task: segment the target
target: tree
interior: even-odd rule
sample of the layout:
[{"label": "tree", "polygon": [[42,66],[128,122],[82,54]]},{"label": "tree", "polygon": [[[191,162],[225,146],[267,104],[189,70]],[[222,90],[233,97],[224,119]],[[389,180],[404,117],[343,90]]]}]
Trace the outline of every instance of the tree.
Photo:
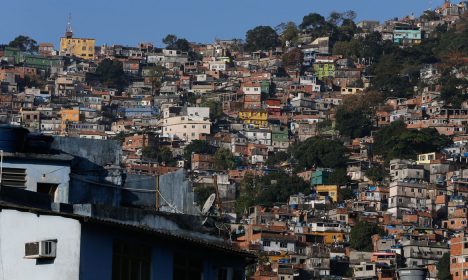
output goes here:
[{"label": "tree", "polygon": [[280,164],[286,161],[290,158],[290,156],[287,152],[281,151],[277,152],[276,152],[268,156],[268,158],[266,161],[266,165],[268,166],[272,166]]},{"label": "tree", "polygon": [[216,151],[215,156],[214,165],[216,170],[229,170],[234,168],[235,166],[234,156],[230,150],[225,148],[221,148]]},{"label": "tree", "polygon": [[311,13],[303,17],[302,23],[298,26],[302,29],[317,29],[322,27],[326,25],[326,21],[324,17],[321,15],[317,13]]},{"label": "tree", "polygon": [[178,39],[176,35],[172,34],[167,34],[165,38],[162,39],[162,42],[167,46],[165,47],[170,48],[174,47],[175,44]]},{"label": "tree", "polygon": [[339,106],[336,113],[336,128],[341,134],[352,138],[369,136],[373,126],[371,119],[375,112],[374,108],[383,101],[383,96],[377,92],[370,91],[364,93],[347,96],[343,101],[343,105]]},{"label": "tree", "polygon": [[372,236],[376,234],[382,234],[383,230],[376,224],[360,221],[351,229],[350,236],[350,247],[356,250],[360,251],[364,251],[371,252],[373,248]]},{"label": "tree", "polygon": [[214,187],[208,186],[210,187],[200,187],[194,188],[195,200],[198,206],[203,207],[204,204],[211,194],[215,193],[216,191]]},{"label": "tree", "polygon": [[38,50],[37,42],[33,39],[27,36],[23,35],[19,35],[8,44],[9,47],[18,48],[22,51],[25,51],[34,52]]},{"label": "tree", "polygon": [[99,79],[99,81],[108,87],[116,88],[122,90],[126,84],[125,74],[123,70],[123,66],[122,62],[109,59],[106,58],[99,64],[96,70],[96,73]]},{"label": "tree", "polygon": [[210,109],[210,118],[212,122],[218,120],[224,116],[225,116],[222,106],[221,102],[212,100],[207,100],[209,101],[202,101],[201,106],[204,107],[209,107]]},{"label": "tree", "polygon": [[347,187],[339,190],[339,202],[342,202],[347,200],[354,199],[355,197],[355,195],[351,187]]},{"label": "tree", "polygon": [[148,72],[148,78],[151,84],[152,88],[151,88],[153,97],[157,93],[159,94],[160,89],[162,85],[163,78],[165,73],[165,69],[163,66],[159,65],[154,65],[156,66],[151,67]]},{"label": "tree", "polygon": [[426,128],[419,130],[415,130],[407,129],[405,123],[401,121],[394,121],[389,126],[382,128],[375,133],[374,137],[373,152],[388,161],[395,158],[408,159],[415,158],[417,154],[440,151],[443,148],[451,144],[452,142],[450,138],[444,135],[440,135],[435,128]]},{"label": "tree", "polygon": [[294,157],[298,162],[300,167],[303,168],[308,169],[312,167],[318,167],[331,168],[344,167],[347,161],[346,155],[347,151],[342,142],[335,140],[331,140],[320,137],[312,137],[292,147],[292,152]]},{"label": "tree", "polygon": [[181,38],[183,39],[177,39],[175,43],[174,44],[174,48],[177,50],[185,52],[189,52],[191,49],[190,44],[187,39]]},{"label": "tree", "polygon": [[236,212],[240,214],[248,212],[248,208],[256,204],[256,198],[259,192],[259,185],[255,182],[257,182],[257,178],[253,175],[248,172],[244,177],[240,183],[240,194],[236,202],[235,209],[236,207]]},{"label": "tree", "polygon": [[330,175],[329,180],[329,184],[335,185],[339,185],[339,186],[348,184],[350,182],[350,178],[347,174],[347,172],[346,168],[336,168]]},{"label": "tree", "polygon": [[449,74],[441,78],[442,89],[441,91],[440,98],[445,101],[446,104],[457,108],[461,107],[462,102],[468,100],[468,95],[464,94],[464,90],[468,87],[468,81],[465,79],[459,79]]},{"label": "tree", "polygon": [[280,45],[279,37],[275,30],[269,26],[258,26],[246,32],[246,50],[251,51],[265,50],[269,50],[275,47]]},{"label": "tree", "polygon": [[361,137],[370,135],[372,128],[372,122],[369,115],[365,112],[358,109],[351,108],[347,108],[341,105],[337,110],[336,115],[336,129],[343,135],[353,138]]},{"label": "tree", "polygon": [[442,257],[437,264],[437,279],[442,280],[448,280],[452,279],[450,272],[450,253],[446,252],[448,253],[444,253]]},{"label": "tree", "polygon": [[159,163],[163,163],[167,165],[174,165],[176,161],[175,160],[173,156],[172,152],[169,147],[164,146],[160,147],[149,146],[142,148],[142,152],[143,158],[150,159],[155,161]]},{"label": "tree", "polygon": [[297,40],[299,32],[298,28],[294,22],[286,22],[288,23],[283,23],[279,25],[276,29],[277,29],[277,33],[280,34],[280,39],[282,43],[283,46],[293,46],[297,44]]},{"label": "tree", "polygon": [[365,176],[369,179],[374,183],[382,182],[386,176],[387,174],[384,167],[380,165],[376,165],[371,167],[365,172]]},{"label": "tree", "polygon": [[282,58],[283,66],[286,67],[301,67],[304,59],[304,55],[300,48],[294,48],[283,54]]},{"label": "tree", "polygon": [[207,141],[203,140],[194,140],[184,148],[184,157],[188,160],[190,160],[193,153],[200,154],[209,154],[213,155],[216,151],[215,147],[211,145]]},{"label": "tree", "polygon": [[246,174],[240,184],[240,196],[236,203],[236,210],[238,213],[242,213],[248,208],[257,204],[271,206],[277,203],[285,203],[288,199],[290,195],[296,194],[299,192],[305,192],[310,186],[301,178],[295,175],[289,175],[285,172],[279,171],[264,176],[258,177],[251,174]]},{"label": "tree", "polygon": [[432,10],[427,10],[423,12],[423,13],[420,17],[420,19],[426,21],[430,21],[439,20],[440,18],[439,14]]}]

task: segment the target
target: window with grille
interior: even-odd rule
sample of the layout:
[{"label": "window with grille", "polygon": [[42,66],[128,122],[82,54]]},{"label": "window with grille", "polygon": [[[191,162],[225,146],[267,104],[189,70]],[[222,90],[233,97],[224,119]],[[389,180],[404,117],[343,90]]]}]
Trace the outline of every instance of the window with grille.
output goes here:
[{"label": "window with grille", "polygon": [[149,247],[139,244],[132,244],[120,241],[116,241],[113,245],[113,253],[112,276],[112,280],[150,280],[151,251]]},{"label": "window with grille", "polygon": [[173,280],[202,280],[203,268],[202,261],[198,258],[184,254],[180,253],[176,253],[174,257],[174,261]]}]

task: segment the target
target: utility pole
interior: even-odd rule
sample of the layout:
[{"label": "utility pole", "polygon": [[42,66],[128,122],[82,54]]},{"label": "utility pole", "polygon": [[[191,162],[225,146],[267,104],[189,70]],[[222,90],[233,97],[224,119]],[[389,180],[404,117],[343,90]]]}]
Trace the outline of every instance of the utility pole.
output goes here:
[{"label": "utility pole", "polygon": [[160,203],[159,199],[160,193],[159,176],[159,174],[157,175],[156,176],[155,186],[156,190],[156,202],[155,200],[156,206],[156,211],[159,211],[160,207]]},{"label": "utility pole", "polygon": [[216,196],[216,202],[217,202],[220,215],[220,217],[223,211],[222,204],[221,202],[219,190],[217,182],[217,175],[214,175],[213,178],[215,188]]}]

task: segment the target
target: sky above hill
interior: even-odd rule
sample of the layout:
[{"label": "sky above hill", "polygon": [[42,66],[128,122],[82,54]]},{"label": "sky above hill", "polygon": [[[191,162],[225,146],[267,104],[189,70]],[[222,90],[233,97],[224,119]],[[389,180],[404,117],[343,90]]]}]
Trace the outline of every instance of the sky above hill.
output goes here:
[{"label": "sky above hill", "polygon": [[383,21],[387,19],[413,14],[418,15],[425,10],[439,6],[444,0],[281,0],[165,0],[80,0],[15,0],[13,1],[1,1],[0,16],[0,43],[6,44],[19,34],[30,36],[39,42],[51,42],[57,47],[60,38],[65,31],[68,14],[71,13],[74,36],[81,37],[96,38],[98,45],[109,44],[135,45],[141,42],[152,42],[158,46],[162,46],[161,40],[165,35],[170,33],[193,42],[211,42],[216,38],[223,39],[240,38],[244,39],[246,31],[258,25],[269,25],[274,27],[282,22],[293,21],[299,24],[305,14],[315,12],[328,16],[331,11],[355,10],[358,16],[356,21],[367,19]]}]

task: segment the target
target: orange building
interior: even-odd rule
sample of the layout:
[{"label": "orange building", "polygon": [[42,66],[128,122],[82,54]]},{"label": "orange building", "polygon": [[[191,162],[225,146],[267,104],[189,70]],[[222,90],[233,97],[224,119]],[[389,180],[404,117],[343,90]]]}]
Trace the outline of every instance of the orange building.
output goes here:
[{"label": "orange building", "polygon": [[461,280],[468,279],[468,233],[461,233],[459,236],[453,237],[450,241],[450,271],[453,280]]},{"label": "orange building", "polygon": [[72,109],[68,109],[62,108],[61,112],[60,110],[61,120],[61,127],[62,131],[65,131],[68,123],[76,123],[80,121],[80,112],[78,107]]}]

